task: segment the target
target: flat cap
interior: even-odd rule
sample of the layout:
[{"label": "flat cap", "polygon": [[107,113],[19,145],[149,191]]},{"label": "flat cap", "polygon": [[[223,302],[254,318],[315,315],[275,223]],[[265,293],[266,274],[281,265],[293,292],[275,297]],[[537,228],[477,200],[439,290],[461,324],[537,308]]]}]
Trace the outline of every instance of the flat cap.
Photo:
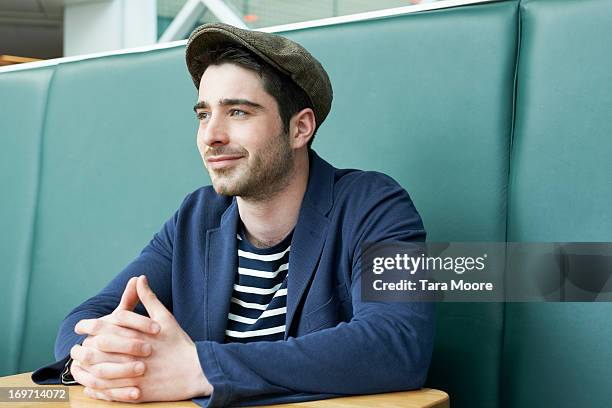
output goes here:
[{"label": "flat cap", "polygon": [[333,93],[329,77],[319,61],[300,45],[282,36],[258,31],[245,30],[230,25],[218,23],[201,25],[193,31],[188,40],[186,50],[186,60],[188,69],[193,79],[194,85],[198,88],[203,73],[207,67],[196,59],[200,55],[223,44],[236,44],[244,47],[250,51],[277,70],[291,78],[299,87],[303,89],[311,101],[318,127],[326,118],[331,108]]}]

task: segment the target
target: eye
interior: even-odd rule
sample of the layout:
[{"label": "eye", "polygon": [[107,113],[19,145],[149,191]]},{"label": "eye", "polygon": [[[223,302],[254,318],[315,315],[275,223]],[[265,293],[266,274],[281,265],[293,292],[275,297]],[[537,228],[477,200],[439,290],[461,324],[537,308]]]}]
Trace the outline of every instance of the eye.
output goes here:
[{"label": "eye", "polygon": [[230,116],[240,117],[242,116],[246,116],[247,114],[247,112],[237,109],[231,109],[230,112]]},{"label": "eye", "polygon": [[205,120],[209,119],[210,115],[210,113],[205,111],[199,111],[201,112],[197,112],[196,115],[197,119],[201,121],[205,121]]}]

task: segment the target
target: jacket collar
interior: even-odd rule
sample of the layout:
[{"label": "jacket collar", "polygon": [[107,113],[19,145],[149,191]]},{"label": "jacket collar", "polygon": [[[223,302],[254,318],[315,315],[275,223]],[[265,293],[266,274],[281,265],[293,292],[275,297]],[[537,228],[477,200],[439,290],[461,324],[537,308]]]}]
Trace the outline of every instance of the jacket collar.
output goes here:
[{"label": "jacket collar", "polygon": [[333,203],[333,188],[335,171],[336,169],[320,157],[314,150],[309,150],[309,177],[306,192],[302,204],[301,211],[305,205],[311,207],[325,217],[331,208]]}]

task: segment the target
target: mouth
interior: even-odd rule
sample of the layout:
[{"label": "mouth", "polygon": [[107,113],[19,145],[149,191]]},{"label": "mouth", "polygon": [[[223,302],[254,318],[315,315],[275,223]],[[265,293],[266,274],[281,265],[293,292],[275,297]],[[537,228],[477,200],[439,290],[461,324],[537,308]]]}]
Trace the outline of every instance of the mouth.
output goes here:
[{"label": "mouth", "polygon": [[243,158],[243,156],[227,155],[223,155],[219,156],[215,156],[207,158],[206,161],[209,169],[215,169],[213,170],[220,169],[230,167],[236,164],[239,160]]}]

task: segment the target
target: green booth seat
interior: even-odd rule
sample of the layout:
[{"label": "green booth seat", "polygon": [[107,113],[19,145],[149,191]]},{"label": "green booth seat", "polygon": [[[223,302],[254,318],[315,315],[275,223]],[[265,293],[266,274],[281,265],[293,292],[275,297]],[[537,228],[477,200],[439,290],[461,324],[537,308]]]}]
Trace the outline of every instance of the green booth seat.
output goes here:
[{"label": "green booth seat", "polygon": [[[612,242],[612,90],[612,55],[610,41],[612,37],[612,2],[605,0],[586,0],[578,2],[555,0],[521,2],[521,40],[517,90],[515,134],[512,153],[508,229],[508,241],[545,242]],[[504,351],[502,369],[504,407],[548,406],[553,407],[612,407],[612,341],[612,305],[608,303],[565,303],[531,304],[511,303],[506,306]]]},{"label": "green booth seat", "polygon": [[0,317],[0,373],[8,374],[17,371],[19,367],[18,361],[25,321],[25,310],[31,274],[31,256],[34,249],[34,230],[38,193],[40,185],[40,143],[43,136],[48,100],[48,90],[54,69],[42,68],[7,73],[0,75],[0,139],[2,146],[0,150],[0,236],[0,308],[3,312]]}]

